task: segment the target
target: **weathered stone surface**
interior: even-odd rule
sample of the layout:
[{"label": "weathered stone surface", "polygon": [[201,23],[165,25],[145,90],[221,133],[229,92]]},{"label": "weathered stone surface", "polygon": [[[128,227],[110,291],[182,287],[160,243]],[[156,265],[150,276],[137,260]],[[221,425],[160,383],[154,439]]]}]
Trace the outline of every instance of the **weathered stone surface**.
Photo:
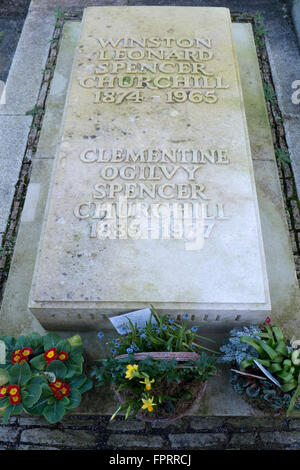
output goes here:
[{"label": "weathered stone surface", "polygon": [[0,429],[0,440],[3,444],[3,442],[8,442],[10,443],[14,441],[17,437],[19,432],[17,428],[6,426],[1,426]]},{"label": "weathered stone surface", "polygon": [[70,429],[62,431],[57,429],[37,428],[23,430],[20,442],[23,444],[31,443],[29,444],[44,444],[60,446],[66,447],[81,448],[85,448],[92,447],[97,443],[95,436],[92,432],[89,432],[81,430],[70,430]]},{"label": "weathered stone surface", "polygon": [[18,178],[26,147],[27,139],[32,118],[29,116],[0,116],[0,141],[1,141],[0,156],[0,232],[5,232],[8,220]]},{"label": "weathered stone surface", "polygon": [[213,447],[217,449],[219,445],[221,449],[228,439],[228,437],[223,433],[196,433],[194,434],[169,434],[169,440],[171,441],[171,445],[172,449],[201,449]]},{"label": "weathered stone surface", "polygon": [[30,10],[24,24],[22,32],[14,58],[11,66],[6,85],[6,104],[0,107],[0,115],[12,115],[23,114],[32,109],[36,102],[40,88],[41,76],[41,72],[46,62],[49,49],[49,41],[51,38],[56,20],[52,9],[52,14],[48,15],[43,12],[33,11]]},{"label": "weathered stone surface", "polygon": [[[260,319],[270,308],[269,295],[252,164],[237,64],[232,39],[229,10],[208,8],[195,9],[176,7],[157,8],[153,7],[106,8],[86,8],[80,41],[75,59],[64,117],[62,140],[56,161],[56,168],[48,204],[48,212],[34,277],[30,308],[46,327],[65,327],[66,313],[74,326],[103,324],[102,315],[137,309],[144,304],[153,303],[163,312],[190,312],[209,319],[232,320],[241,313],[244,321]],[[163,221],[156,217],[159,204],[170,214]],[[129,213],[146,209],[146,215],[132,217]],[[103,215],[103,210],[116,212],[116,216]],[[104,33],[99,37],[99,25]]]},{"label": "weathered stone surface", "polygon": [[142,435],[126,434],[126,439],[124,434],[115,434],[110,436],[107,442],[107,446],[118,449],[158,449],[163,448],[163,441],[162,437],[158,436],[148,435]]}]

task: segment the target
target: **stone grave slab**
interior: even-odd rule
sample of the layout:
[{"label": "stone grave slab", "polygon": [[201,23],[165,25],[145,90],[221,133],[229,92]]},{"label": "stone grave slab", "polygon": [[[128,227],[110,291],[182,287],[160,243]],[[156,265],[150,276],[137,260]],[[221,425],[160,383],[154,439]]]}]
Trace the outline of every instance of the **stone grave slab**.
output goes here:
[{"label": "stone grave slab", "polygon": [[154,305],[162,312],[195,314],[199,320],[235,320],[254,321],[262,319],[271,308],[259,214],[242,92],[232,34],[229,10],[224,8],[144,7],[92,7],[85,10],[80,38],[74,60],[45,218],[30,296],[29,307],[42,324],[58,327],[69,322],[85,328],[100,323],[102,317]]}]

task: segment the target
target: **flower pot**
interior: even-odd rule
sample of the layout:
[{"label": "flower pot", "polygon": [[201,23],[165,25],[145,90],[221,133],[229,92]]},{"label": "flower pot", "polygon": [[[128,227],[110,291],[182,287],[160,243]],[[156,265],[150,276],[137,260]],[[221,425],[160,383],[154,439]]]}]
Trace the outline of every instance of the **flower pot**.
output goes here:
[{"label": "flower pot", "polygon": [[[230,370],[230,383],[236,393],[237,393],[248,403],[255,408],[266,413],[267,414],[273,416],[284,416],[288,408],[292,394],[282,392],[279,387],[268,380],[263,380],[253,376],[258,375],[262,376],[262,373],[258,369],[254,369],[249,371],[249,375],[242,375],[234,371]],[[300,403],[296,403],[294,410],[300,410]]]},{"label": "flower pot", "polygon": [[[174,395],[187,392],[192,396],[192,400],[186,401],[182,399],[177,400],[173,410],[170,413],[163,409],[159,411],[154,410],[153,415],[143,411],[139,411],[136,416],[138,418],[144,421],[151,422],[171,422],[181,418],[196,409],[205,391],[207,383],[198,379],[187,382],[169,382],[164,378],[155,385],[161,387],[163,394],[175,396]],[[174,359],[179,362],[195,361],[201,357],[196,353],[192,352],[143,352],[134,354],[134,360],[138,362],[145,359],[150,356],[153,359],[170,361]],[[115,386],[114,390],[116,397],[121,404],[125,403],[130,393],[128,390],[123,390],[119,392]],[[122,359],[129,356],[125,353],[124,355],[116,356],[116,359]]]}]

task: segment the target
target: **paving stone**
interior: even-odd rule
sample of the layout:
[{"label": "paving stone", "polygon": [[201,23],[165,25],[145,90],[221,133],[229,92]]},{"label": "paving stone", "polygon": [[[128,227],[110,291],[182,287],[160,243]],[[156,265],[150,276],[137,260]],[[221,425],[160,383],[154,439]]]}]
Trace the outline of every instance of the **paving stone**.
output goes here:
[{"label": "paving stone", "polygon": [[202,449],[211,447],[216,448],[218,447],[223,448],[228,439],[224,433],[196,433],[194,434],[169,434],[169,440],[171,441],[171,445],[173,449]]},{"label": "paving stone", "polygon": [[23,114],[32,109],[37,100],[39,90],[42,76],[41,71],[44,67],[46,62],[49,50],[49,41],[52,36],[55,22],[54,7],[47,15],[46,12],[33,11],[29,12],[25,21],[20,39],[15,53],[6,84],[6,104],[0,106],[0,114],[6,115]]},{"label": "paving stone", "polygon": [[107,444],[109,448],[110,447],[120,449],[134,449],[136,450],[140,448],[157,449],[163,448],[164,441],[162,437],[158,436],[149,435],[119,434],[114,434],[109,437]]},{"label": "paving stone", "polygon": [[294,197],[294,186],[293,182],[291,178],[287,179],[285,179],[286,189],[286,195],[288,199]]},{"label": "paving stone", "polygon": [[49,450],[47,451],[54,450],[61,450],[57,447],[46,446],[30,445],[19,445],[17,449],[18,451],[25,450]]},{"label": "paving stone", "polygon": [[252,432],[244,432],[246,433],[237,434],[233,434],[227,447],[228,448],[233,448],[238,449],[247,447],[252,446],[256,445],[255,444],[256,433]]},{"label": "paving stone", "polygon": [[[151,425],[152,429],[159,430],[168,429],[169,432],[173,432],[177,430],[179,430],[182,432],[186,430],[189,426],[189,423],[191,418],[187,417],[185,417],[169,423],[167,422],[155,422],[151,423]],[[203,418],[201,419],[205,419],[207,418]]]},{"label": "paving stone", "polygon": [[66,447],[79,448],[87,448],[95,446],[97,442],[97,440],[94,433],[80,430],[66,430],[50,429],[34,428],[32,429],[28,429],[23,431],[21,437],[21,443],[23,444],[27,443],[34,444],[46,444]]},{"label": "paving stone", "polygon": [[300,432],[295,431],[289,432],[282,432],[273,431],[269,432],[261,432],[260,435],[261,439],[264,444],[273,445],[287,446],[288,445],[296,445],[300,447]]},{"label": "paving stone", "polygon": [[300,214],[298,204],[296,200],[291,200],[290,203],[292,208],[293,220],[294,224],[293,224],[296,230],[300,230]]},{"label": "paving stone", "polygon": [[145,422],[142,421],[137,419],[133,420],[126,420],[122,419],[124,420],[113,421],[108,423],[108,425],[107,429],[111,431],[120,431],[118,432],[125,431],[123,432],[130,431],[141,431],[145,429]]},{"label": "paving stone", "polygon": [[16,184],[17,184],[22,163],[27,143],[29,128],[32,118],[31,116],[0,116],[0,140],[1,144],[0,151],[0,202],[0,233],[5,232],[9,217],[15,191]]},{"label": "paving stone", "polygon": [[286,425],[285,421],[278,418],[266,418],[244,417],[234,417],[226,419],[225,423],[226,428],[230,428],[234,431],[238,431],[241,433],[247,433],[251,431],[258,430],[276,430],[281,428]]},{"label": "paving stone", "polygon": [[221,426],[222,426],[223,422],[225,419],[222,420],[218,417],[205,417],[207,418],[199,417],[194,417],[190,419],[190,425],[191,429],[199,431],[211,431],[216,430]]},{"label": "paving stone", "polygon": [[0,426],[0,441],[2,442],[6,442],[10,443],[16,439],[18,435],[18,431],[19,432],[17,428],[8,426]]}]

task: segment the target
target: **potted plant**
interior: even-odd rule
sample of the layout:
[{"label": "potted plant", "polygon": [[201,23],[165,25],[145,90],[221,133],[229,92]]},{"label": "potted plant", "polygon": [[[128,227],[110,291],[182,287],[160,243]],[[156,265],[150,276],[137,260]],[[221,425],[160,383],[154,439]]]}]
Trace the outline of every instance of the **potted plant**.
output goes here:
[{"label": "potted plant", "polygon": [[20,336],[16,338],[9,336],[0,336],[0,340],[5,349],[5,353],[0,365],[0,410],[4,424],[9,421],[10,416],[24,412],[34,415],[42,415],[51,424],[61,420],[65,414],[78,406],[81,401],[81,395],[92,387],[92,382],[83,372],[83,360],[82,342],[79,334],[65,340],[55,333],[49,333],[43,336],[37,333],[32,333],[27,336]]},{"label": "potted plant", "polygon": [[203,350],[216,353],[198,344],[197,339],[207,339],[197,335],[197,327],[188,327],[188,315],[184,315],[184,322],[178,322],[166,315],[161,317],[152,306],[151,317],[142,330],[129,321],[129,328],[116,338],[109,342],[111,353],[107,358],[100,360],[101,366],[93,366],[92,374],[96,379],[96,386],[101,386],[107,383],[112,385],[120,405],[111,418],[115,417],[118,412],[125,410],[125,419],[136,416],[147,421],[157,420],[162,421],[170,421],[179,418],[191,411],[198,404],[205,389],[207,380],[216,373],[215,357]]},{"label": "potted plant", "polygon": [[236,328],[230,332],[230,336],[220,349],[222,355],[218,358],[218,362],[231,364],[230,377],[230,382],[234,390],[251,404],[271,414],[290,414],[292,410],[300,410],[300,340],[286,339],[280,327],[272,326],[269,316],[262,325],[252,325],[248,327]]}]

